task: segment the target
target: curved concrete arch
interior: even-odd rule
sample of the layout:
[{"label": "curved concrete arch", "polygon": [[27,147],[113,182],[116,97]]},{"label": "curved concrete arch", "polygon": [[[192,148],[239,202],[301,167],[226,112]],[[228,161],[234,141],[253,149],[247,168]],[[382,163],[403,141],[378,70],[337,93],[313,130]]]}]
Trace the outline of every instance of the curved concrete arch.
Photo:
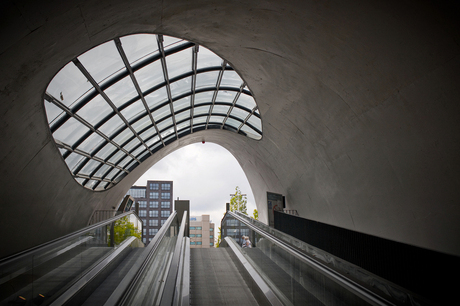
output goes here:
[{"label": "curved concrete arch", "polygon": [[[113,1],[101,0],[72,3],[57,1],[40,2],[32,1],[2,3],[0,61],[1,117],[1,229],[11,247],[0,252],[2,257],[67,233],[85,225],[94,208],[108,208],[118,203],[129,187],[145,170],[166,154],[187,144],[205,139],[223,146],[235,156],[245,170],[260,210],[264,204],[266,190],[286,194],[288,208],[298,210],[302,217],[442,252],[459,255],[460,209],[458,204],[459,172],[459,98],[460,69],[459,27],[455,20],[459,8],[449,3],[382,1],[250,1]],[[205,46],[230,62],[248,84],[260,108],[264,134],[261,141],[254,141],[223,131],[208,131],[190,135],[170,145],[136,169],[114,188],[105,192],[92,192],[78,185],[69,174],[50,135],[43,108],[43,94],[48,83],[59,69],[77,55],[103,42],[118,36],[141,32],[165,34],[190,40]]]}]

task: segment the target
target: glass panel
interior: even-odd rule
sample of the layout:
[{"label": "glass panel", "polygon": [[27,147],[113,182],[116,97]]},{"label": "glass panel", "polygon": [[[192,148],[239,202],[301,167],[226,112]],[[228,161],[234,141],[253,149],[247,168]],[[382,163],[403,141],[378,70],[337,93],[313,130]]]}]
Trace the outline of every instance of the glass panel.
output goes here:
[{"label": "glass panel", "polygon": [[90,175],[92,171],[93,171],[97,168],[96,167],[100,165],[100,162],[99,162],[95,160],[89,160],[86,164],[79,172],[79,174],[88,175]]},{"label": "glass panel", "polygon": [[190,110],[187,110],[175,115],[176,124],[178,122],[179,122],[184,119],[189,118],[190,118]]},{"label": "glass panel", "polygon": [[148,129],[148,130],[143,133],[139,135],[144,141],[146,140],[153,135],[156,134],[156,130],[154,126],[152,126],[152,127]]},{"label": "glass panel", "polygon": [[137,61],[158,53],[158,47],[157,40],[155,35],[147,34],[138,34],[134,35],[125,36],[120,38],[121,43],[129,62],[131,65]]},{"label": "glass panel", "polygon": [[170,84],[171,92],[171,94],[173,99],[178,96],[185,93],[191,93],[191,83],[192,79],[191,77],[187,77],[187,78],[179,80]]},{"label": "glass panel", "polygon": [[124,116],[127,121],[131,121],[133,118],[142,113],[146,113],[146,110],[141,100],[138,100],[121,111],[120,113]]},{"label": "glass panel", "polygon": [[158,129],[161,131],[165,128],[170,126],[173,125],[173,122],[171,118],[169,118],[165,120],[158,124],[157,125]]},{"label": "glass panel", "polygon": [[53,136],[55,139],[72,146],[72,145],[86,133],[90,130],[88,128],[74,118],[69,118],[58,130],[53,133]]},{"label": "glass panel", "polygon": [[98,170],[93,176],[94,177],[102,178],[107,172],[108,171],[111,169],[112,169],[112,167],[108,165],[102,165]]},{"label": "glass panel", "polygon": [[72,106],[79,99],[93,88],[91,84],[81,72],[74,64],[73,62],[69,62],[64,68],[62,68],[49,84],[46,90],[48,93],[68,107]]},{"label": "glass panel", "polygon": [[113,180],[114,178],[121,170],[117,169],[118,168],[113,168],[113,169],[106,177],[106,179]]},{"label": "glass panel", "polygon": [[113,141],[121,146],[122,145],[129,139],[134,136],[134,135],[129,128],[126,128],[125,130],[113,139]]},{"label": "glass panel", "polygon": [[85,185],[86,188],[93,189],[94,187],[99,181],[95,180],[89,180]]},{"label": "glass panel", "polygon": [[237,107],[234,107],[231,112],[231,115],[239,118],[243,120],[249,115],[249,113]]},{"label": "glass panel", "polygon": [[135,156],[139,159],[137,160],[142,160],[144,158],[148,155],[150,155],[150,152],[146,150],[146,151],[138,156]]},{"label": "glass panel", "polygon": [[63,116],[65,113],[63,110],[52,103],[45,100],[44,103],[45,108],[48,121],[49,125],[52,126],[52,123],[57,119]]},{"label": "glass panel", "polygon": [[98,95],[79,110],[77,114],[93,126],[100,122],[103,118],[110,114],[113,110],[100,95]]},{"label": "glass panel", "polygon": [[193,118],[193,124],[194,126],[202,123],[206,123],[207,119],[207,116],[200,116],[202,117]]},{"label": "glass panel", "polygon": [[147,150],[145,146],[143,145],[140,146],[135,150],[131,153],[134,157],[136,157],[142,152]]},{"label": "glass panel", "polygon": [[139,85],[142,91],[145,91],[159,84],[164,82],[164,78],[162,66],[160,59],[154,62],[135,72],[134,74]]},{"label": "glass panel", "polygon": [[114,132],[118,131],[122,126],[125,126],[124,122],[122,120],[118,115],[114,115],[114,116],[99,128],[99,131],[106,135],[106,136],[110,137],[112,136]]},{"label": "glass panel", "polygon": [[229,125],[234,128],[237,129],[241,126],[242,122],[239,121],[231,118],[227,118],[226,122],[224,123],[227,125]]},{"label": "glass panel", "polygon": [[215,123],[222,124],[222,122],[225,117],[219,116],[211,116],[209,122],[212,123],[210,122]]},{"label": "glass panel", "polygon": [[150,110],[152,110],[159,105],[167,101],[168,101],[168,97],[166,89],[166,87],[164,86],[146,96],[145,97],[146,102]]},{"label": "glass panel", "polygon": [[175,77],[183,74],[192,70],[192,47],[184,50],[170,55],[166,57],[166,62],[168,74],[169,79],[173,79]]},{"label": "glass panel", "polygon": [[65,160],[66,163],[68,167],[71,171],[85,159],[87,159],[81,155],[75,153],[71,153]]},{"label": "glass panel", "polygon": [[253,115],[248,119],[247,123],[248,122],[249,123],[261,131],[262,131],[262,129],[261,120],[257,117]]},{"label": "glass panel", "polygon": [[133,160],[130,156],[126,156],[118,165],[121,167],[124,167],[127,163],[132,161]]},{"label": "glass panel", "polygon": [[224,91],[220,90],[219,92],[218,90],[218,94],[216,98],[216,102],[225,102],[232,103],[237,93],[238,92],[230,91]]},{"label": "glass panel", "polygon": [[217,83],[217,79],[219,74],[219,71],[214,71],[210,72],[202,73],[197,74],[196,79],[196,89],[208,87],[212,87],[215,88]]},{"label": "glass panel", "polygon": [[152,114],[155,121],[157,122],[163,118],[169,116],[167,115],[171,115],[170,109],[170,105],[168,104],[164,106],[156,111]]},{"label": "glass panel", "polygon": [[133,98],[138,96],[138,93],[132,81],[131,77],[127,76],[121,80],[104,90],[104,91],[117,108]]},{"label": "glass panel", "polygon": [[109,161],[110,163],[117,164],[120,160],[126,156],[126,154],[122,151],[118,151],[115,155],[110,158]]},{"label": "glass panel", "polygon": [[253,97],[243,93],[241,93],[238,99],[236,104],[243,106],[251,110],[255,107],[257,106]]},{"label": "glass panel", "polygon": [[227,114],[229,109],[230,109],[230,106],[226,105],[214,105],[212,112],[214,114],[218,113],[223,114]]},{"label": "glass panel", "polygon": [[260,135],[255,131],[246,125],[244,125],[241,127],[241,131],[245,132],[247,135],[249,137],[253,139],[257,140],[261,139],[261,135]]},{"label": "glass panel", "polygon": [[156,143],[162,143],[158,140],[160,140],[159,136],[156,136],[154,137],[145,143],[151,148],[152,148],[152,144],[153,145]]},{"label": "glass panel", "polygon": [[106,141],[105,139],[100,136],[96,133],[92,133],[83,143],[78,146],[78,150],[79,149],[90,154],[92,154],[95,148],[101,144],[101,143]]},{"label": "glass panel", "polygon": [[182,109],[187,108],[185,107],[190,107],[190,96],[187,96],[174,102],[173,103],[174,112],[176,113],[180,111]]},{"label": "glass panel", "polygon": [[223,75],[220,86],[223,86],[240,88],[243,82],[242,80],[236,72],[232,70],[226,70]]},{"label": "glass panel", "polygon": [[210,106],[201,106],[199,107],[195,107],[194,110],[194,116],[200,115],[201,114],[208,114],[210,109]]},{"label": "glass panel", "polygon": [[198,54],[197,69],[213,66],[221,66],[222,62],[222,59],[218,56],[208,49],[202,46],[200,46]]},{"label": "glass panel", "polygon": [[132,124],[132,126],[137,133],[139,132],[148,126],[153,124],[149,116],[147,114],[146,116],[136,122]]},{"label": "glass panel", "polygon": [[128,143],[128,144],[124,146],[124,149],[128,151],[128,152],[135,147],[141,143],[137,138],[134,138],[133,140]]},{"label": "glass panel", "polygon": [[118,149],[115,146],[110,143],[108,143],[95,155],[98,157],[104,160],[113,152]]},{"label": "glass panel", "polygon": [[199,104],[200,103],[208,103],[212,102],[213,94],[214,96],[214,91],[207,91],[205,92],[196,93],[195,96],[195,105]]},{"label": "glass panel", "polygon": [[99,184],[94,190],[98,191],[103,190],[105,190],[106,189],[108,184],[110,183],[106,182],[100,182]]},{"label": "glass panel", "polygon": [[177,130],[178,132],[185,128],[190,127],[190,121],[188,120],[184,122],[177,125]]},{"label": "glass panel", "polygon": [[120,73],[121,70],[125,70],[125,67],[120,56],[116,47],[114,41],[109,41],[96,47],[79,56],[78,58],[80,62],[84,65],[87,70],[95,80],[99,85],[102,81],[116,73]]}]

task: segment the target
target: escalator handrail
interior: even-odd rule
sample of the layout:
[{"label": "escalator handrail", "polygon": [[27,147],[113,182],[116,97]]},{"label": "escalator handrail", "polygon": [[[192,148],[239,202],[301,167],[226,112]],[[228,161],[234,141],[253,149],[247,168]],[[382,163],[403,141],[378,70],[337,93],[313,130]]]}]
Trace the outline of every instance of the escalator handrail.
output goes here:
[{"label": "escalator handrail", "polygon": [[160,303],[160,306],[168,306],[173,305],[174,296],[176,295],[177,291],[177,283],[178,272],[180,268],[180,260],[182,259],[184,243],[183,238],[188,224],[187,211],[184,211],[181,224],[176,243],[172,259],[166,280],[163,292]]},{"label": "escalator handrail", "polygon": [[89,232],[95,229],[109,224],[120,219],[129,215],[134,214],[138,218],[134,211],[129,211],[124,213],[86,227],[74,232],[61,237],[39,245],[4,258],[0,260],[0,270],[3,265],[8,265],[14,262],[14,261],[23,259],[25,257],[30,256],[39,252],[43,252],[57,245],[76,238]]},{"label": "escalator handrail", "polygon": [[254,231],[265,237],[273,243],[303,262],[316,269],[336,282],[352,291],[356,294],[364,298],[369,302],[376,305],[393,305],[395,304],[371,291],[354,281],[345,277],[339,273],[313,258],[297,250],[279,238],[261,229],[249,221],[245,219],[246,216],[229,211],[227,213],[241,222]]},{"label": "escalator handrail", "polygon": [[158,248],[160,243],[165,235],[171,224],[176,217],[178,212],[174,211],[165,222],[158,232],[150,242],[145,249],[141,255],[132,266],[132,267],[108,299],[104,305],[122,305],[126,304],[128,298],[135,288],[138,282],[146,268],[150,260],[153,256]]}]

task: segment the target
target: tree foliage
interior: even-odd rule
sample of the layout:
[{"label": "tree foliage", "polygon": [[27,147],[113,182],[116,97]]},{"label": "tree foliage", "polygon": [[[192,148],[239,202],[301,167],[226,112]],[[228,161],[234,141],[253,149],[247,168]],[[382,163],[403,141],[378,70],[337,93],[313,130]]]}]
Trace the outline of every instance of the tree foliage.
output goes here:
[{"label": "tree foliage", "polygon": [[241,193],[241,191],[238,186],[236,186],[235,191],[235,193],[230,200],[230,211],[238,211],[242,213],[247,215],[247,206],[246,208],[247,201],[247,197]]},{"label": "tree foliage", "polygon": [[221,242],[221,227],[218,227],[218,234],[217,241],[215,245],[217,247],[219,247]]},{"label": "tree foliage", "polygon": [[125,216],[125,217],[119,219],[119,220],[115,221],[114,228],[114,244],[117,245],[124,241],[127,237],[134,236],[140,239],[141,239],[142,235],[140,230],[136,228],[135,228],[133,223],[129,221],[129,216]]},{"label": "tree foliage", "polygon": [[258,220],[258,210],[256,209],[254,209],[252,218],[256,220]]}]

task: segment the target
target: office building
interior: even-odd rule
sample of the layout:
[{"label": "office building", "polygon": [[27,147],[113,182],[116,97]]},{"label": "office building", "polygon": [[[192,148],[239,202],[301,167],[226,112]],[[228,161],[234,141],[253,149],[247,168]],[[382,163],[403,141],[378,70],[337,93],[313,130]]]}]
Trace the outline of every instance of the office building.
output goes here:
[{"label": "office building", "polygon": [[[132,186],[129,190],[127,194],[132,196],[139,205],[139,216],[143,223],[142,241],[146,244],[148,244],[171,214],[173,207],[172,203],[173,195],[173,181],[152,181],[148,180],[146,186]],[[134,207],[131,208],[133,211]]]},{"label": "office building", "polygon": [[190,216],[190,248],[207,248],[214,247],[214,241],[215,235],[214,224],[210,219],[210,215],[203,215],[199,216]]}]

